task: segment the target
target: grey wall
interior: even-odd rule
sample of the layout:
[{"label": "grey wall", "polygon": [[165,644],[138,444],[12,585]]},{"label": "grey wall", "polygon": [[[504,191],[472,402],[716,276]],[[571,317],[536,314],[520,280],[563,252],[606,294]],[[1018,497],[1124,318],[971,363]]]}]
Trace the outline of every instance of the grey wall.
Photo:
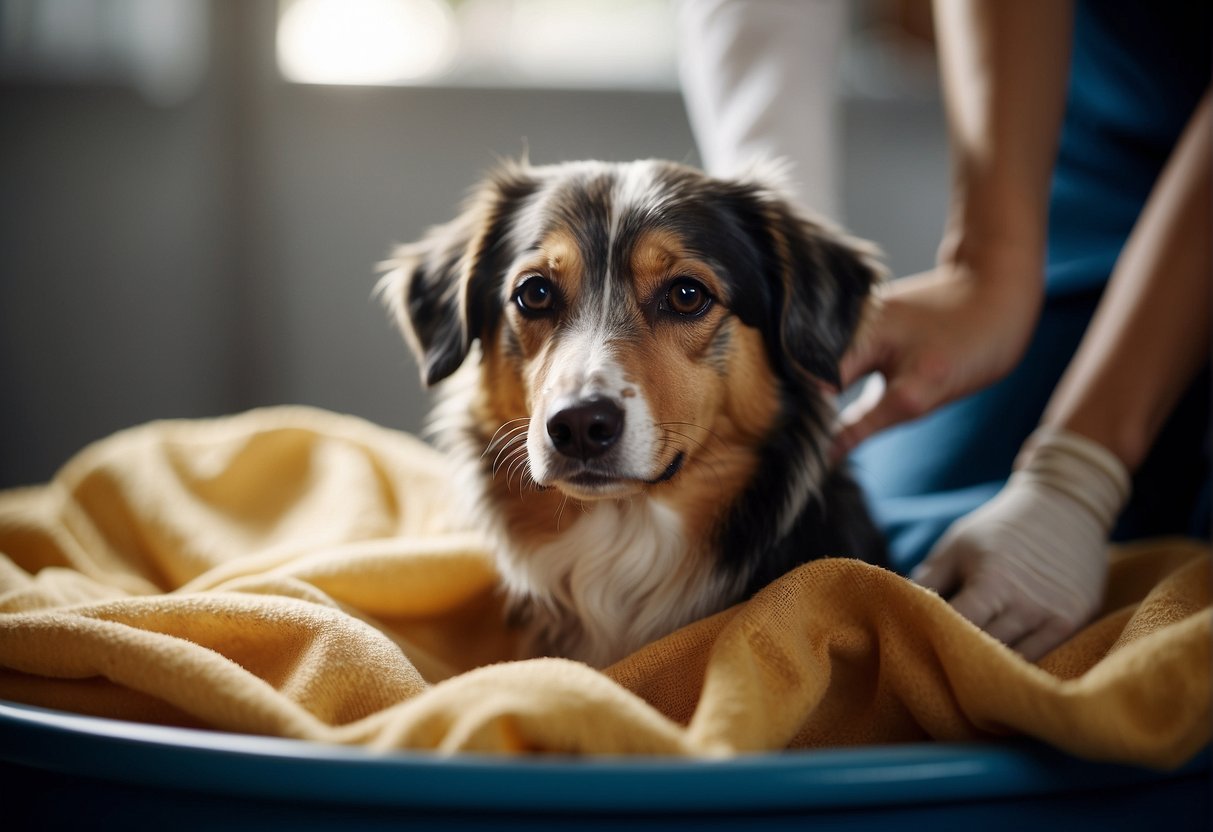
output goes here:
[{"label": "grey wall", "polygon": [[226,404],[224,379],[229,325],[224,316],[222,278],[226,267],[221,194],[212,175],[220,163],[205,105],[170,111],[149,109],[131,95],[112,90],[3,89],[0,98],[0,482],[10,484],[44,477],[80,443],[135,421],[158,416],[215,412]]},{"label": "grey wall", "polygon": [[[278,81],[272,66],[272,4],[217,3],[212,68],[206,89],[183,105],[160,109],[119,88],[14,85],[0,86],[0,486],[43,480],[85,442],[153,418],[209,416],[265,404],[300,402],[361,415],[385,424],[416,430],[427,406],[410,357],[371,296],[373,265],[395,241],[413,240],[430,225],[450,218],[463,194],[495,159],[528,151],[536,163],[588,157],[622,159],[654,156],[695,162],[694,145],[680,100],[674,93],[495,91],[460,89],[368,89],[296,86]],[[864,100],[844,102],[844,202],[851,230],[882,243],[897,274],[925,268],[933,261],[945,198],[945,154],[940,116],[934,103]]]}]

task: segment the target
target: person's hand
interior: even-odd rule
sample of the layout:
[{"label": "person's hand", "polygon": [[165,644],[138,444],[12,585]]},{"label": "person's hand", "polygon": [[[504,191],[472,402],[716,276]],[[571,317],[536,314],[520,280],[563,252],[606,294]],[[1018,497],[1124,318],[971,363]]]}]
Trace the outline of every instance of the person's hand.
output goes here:
[{"label": "person's hand", "polygon": [[1041,428],[1029,439],[1018,465],[1005,487],[987,504],[955,522],[910,578],[949,597],[951,605],[963,616],[1031,660],[1037,660],[1084,625],[1100,604],[1107,573],[1107,536],[1129,494],[1130,478],[1122,462],[1100,445],[1076,434]]},{"label": "person's hand", "polygon": [[935,270],[889,282],[869,307],[853,343],[841,360],[840,373],[843,389],[868,373],[877,372],[885,378],[884,390],[858,398],[840,414],[834,449],[834,459],[840,459],[873,433],[900,422],[916,418],[945,403],[978,390],[1002,377],[1015,365],[1026,348],[1039,313],[1043,289],[1039,260],[1013,253],[980,272],[966,265],[942,265]]}]

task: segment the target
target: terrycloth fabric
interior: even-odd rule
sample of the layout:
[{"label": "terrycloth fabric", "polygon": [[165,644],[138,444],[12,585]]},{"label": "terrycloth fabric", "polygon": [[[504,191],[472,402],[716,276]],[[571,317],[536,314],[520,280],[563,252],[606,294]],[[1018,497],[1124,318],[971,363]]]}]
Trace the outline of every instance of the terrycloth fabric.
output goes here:
[{"label": "terrycloth fabric", "polygon": [[268,409],[214,421],[156,423],[119,434],[86,449],[47,486],[0,494],[0,698],[119,718],[391,748],[696,755],[866,743],[1030,735],[1080,755],[1164,767],[1180,764],[1211,740],[1210,552],[1197,544],[1173,540],[1115,551],[1106,607],[1097,621],[1034,667],[957,617],[940,598],[891,573],[848,560],[820,561],[798,569],[745,603],[681,630],[602,672],[566,660],[509,661],[515,641],[501,623],[494,570],[481,538],[465,530],[442,458],[415,439],[353,419],[308,409]]}]

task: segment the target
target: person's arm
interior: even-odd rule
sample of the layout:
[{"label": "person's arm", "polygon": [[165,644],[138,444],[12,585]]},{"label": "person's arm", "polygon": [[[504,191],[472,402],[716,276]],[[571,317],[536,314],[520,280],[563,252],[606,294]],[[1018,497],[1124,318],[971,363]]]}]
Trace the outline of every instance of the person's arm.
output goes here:
[{"label": "person's arm", "polygon": [[950,595],[954,608],[971,621],[1035,660],[1082,626],[1099,605],[1107,570],[1107,536],[1129,494],[1129,474],[1141,464],[1173,408],[1209,359],[1213,287],[1213,111],[1206,93],[1162,173],[1119,258],[1095,317],[1042,416],[1041,428],[1026,443],[1007,486],[989,503],[954,524],[913,577],[920,583]]},{"label": "person's arm", "polygon": [[1201,367],[1208,361],[1210,344],[1210,273],[1213,269],[1210,171],[1213,158],[1213,110],[1206,92],[1117,262],[1114,277],[1078,350],[1057,387],[1042,418],[1042,424],[1068,430],[1096,441],[1116,455],[1127,468],[1134,471],[1142,462],[1161,427]]},{"label": "person's arm", "polygon": [[679,71],[686,108],[705,169],[714,176],[731,177],[748,171],[756,162],[777,160],[788,167],[788,185],[804,209],[840,220],[837,172],[839,168],[836,63],[844,38],[848,9],[845,0],[680,0],[674,5],[679,38]]},{"label": "person's arm", "polygon": [[935,9],[941,73],[949,128],[952,175],[950,208],[936,270],[891,282],[871,310],[840,369],[844,386],[875,370],[886,378],[883,394],[873,401],[864,397],[843,414],[836,446],[841,455],[873,433],[926,412],[995,381],[1011,369],[1027,347],[1043,299],[1043,268],[1049,183],[1059,140],[1068,74],[1073,8],[1066,0],[938,0]]}]

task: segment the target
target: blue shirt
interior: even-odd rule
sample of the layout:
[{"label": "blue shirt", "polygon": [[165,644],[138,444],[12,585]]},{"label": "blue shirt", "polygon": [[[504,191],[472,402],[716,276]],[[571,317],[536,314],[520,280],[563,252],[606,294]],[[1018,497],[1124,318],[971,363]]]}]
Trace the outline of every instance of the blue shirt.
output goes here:
[{"label": "blue shirt", "polygon": [[1213,61],[1213,5],[1203,0],[1080,0],[1076,5],[1072,61],[1063,130],[1051,189],[1046,279],[1048,295],[1055,297],[1100,290],[1112,271],[1113,265],[1176,141],[1209,83]]}]

